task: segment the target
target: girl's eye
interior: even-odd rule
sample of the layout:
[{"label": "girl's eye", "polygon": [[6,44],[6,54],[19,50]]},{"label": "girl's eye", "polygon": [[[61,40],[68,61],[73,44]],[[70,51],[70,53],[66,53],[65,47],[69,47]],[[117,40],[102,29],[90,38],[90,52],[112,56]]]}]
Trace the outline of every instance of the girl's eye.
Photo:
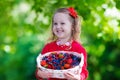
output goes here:
[{"label": "girl's eye", "polygon": [[54,23],[54,25],[57,25],[57,23]]},{"label": "girl's eye", "polygon": [[66,23],[61,23],[63,25]]}]

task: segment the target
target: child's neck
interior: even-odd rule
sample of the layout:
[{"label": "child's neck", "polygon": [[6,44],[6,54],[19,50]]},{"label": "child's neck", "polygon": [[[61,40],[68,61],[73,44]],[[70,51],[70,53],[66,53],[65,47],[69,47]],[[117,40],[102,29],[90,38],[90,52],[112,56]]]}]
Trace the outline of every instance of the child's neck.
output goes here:
[{"label": "child's neck", "polygon": [[61,45],[62,45],[66,43],[71,41],[71,38],[65,38],[63,39],[58,39],[58,40],[60,44]]}]

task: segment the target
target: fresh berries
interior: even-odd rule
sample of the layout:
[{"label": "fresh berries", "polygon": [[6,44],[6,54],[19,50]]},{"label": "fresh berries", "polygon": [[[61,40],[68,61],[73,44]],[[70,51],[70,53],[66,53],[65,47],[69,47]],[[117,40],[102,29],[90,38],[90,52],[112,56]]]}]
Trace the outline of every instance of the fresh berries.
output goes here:
[{"label": "fresh berries", "polygon": [[67,60],[67,63],[70,64],[72,63],[72,58],[71,58]]},{"label": "fresh berries", "polygon": [[46,62],[46,60],[42,60],[41,63],[42,66],[47,67],[48,66]]},{"label": "fresh berries", "polygon": [[59,55],[59,58],[63,58],[64,56],[61,52]]},{"label": "fresh berries", "polygon": [[64,64],[64,68],[66,69],[70,68],[71,65],[69,64]]},{"label": "fresh berries", "polygon": [[81,58],[76,56],[75,54],[74,56],[74,53],[69,54],[71,53],[61,52],[63,53],[59,52],[50,52],[52,53],[47,56],[45,56],[42,58],[41,65],[42,66],[49,69],[62,70],[72,68],[78,65],[79,65],[79,64],[81,60]]}]

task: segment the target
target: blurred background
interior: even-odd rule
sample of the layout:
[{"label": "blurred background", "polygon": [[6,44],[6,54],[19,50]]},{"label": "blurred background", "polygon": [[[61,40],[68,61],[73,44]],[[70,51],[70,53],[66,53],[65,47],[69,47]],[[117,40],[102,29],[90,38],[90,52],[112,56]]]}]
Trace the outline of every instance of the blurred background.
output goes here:
[{"label": "blurred background", "polygon": [[54,11],[58,8],[63,7],[67,7],[71,6],[75,8],[80,16],[82,17],[82,25],[81,38],[82,44],[86,49],[88,56],[88,64],[89,76],[87,80],[120,80],[120,26],[120,0],[0,0],[0,80],[35,80],[36,58],[40,52],[44,45],[49,35],[49,32],[51,24],[51,19]]}]

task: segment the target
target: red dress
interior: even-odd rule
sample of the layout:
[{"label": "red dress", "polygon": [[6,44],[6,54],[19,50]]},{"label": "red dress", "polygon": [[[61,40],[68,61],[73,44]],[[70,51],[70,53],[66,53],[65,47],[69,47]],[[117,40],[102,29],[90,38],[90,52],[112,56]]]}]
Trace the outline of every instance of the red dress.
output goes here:
[{"label": "red dress", "polygon": [[[80,53],[83,53],[84,59],[84,65],[83,65],[81,74],[82,78],[81,80],[86,80],[86,79],[88,76],[87,63],[87,55],[85,50],[82,46],[81,44],[76,41],[72,41],[71,47],[72,46],[69,50],[68,48],[70,47],[66,46],[60,46],[56,44],[56,41],[46,44],[41,53],[42,54],[44,54],[48,52],[55,51],[62,51],[60,50],[64,51],[62,50],[67,51],[72,51]],[[68,79],[63,79],[51,78],[47,79],[50,80],[66,80]],[[38,79],[39,80],[43,80],[43,79],[38,77],[36,73],[37,80]],[[37,71],[36,72],[37,74]]]}]

